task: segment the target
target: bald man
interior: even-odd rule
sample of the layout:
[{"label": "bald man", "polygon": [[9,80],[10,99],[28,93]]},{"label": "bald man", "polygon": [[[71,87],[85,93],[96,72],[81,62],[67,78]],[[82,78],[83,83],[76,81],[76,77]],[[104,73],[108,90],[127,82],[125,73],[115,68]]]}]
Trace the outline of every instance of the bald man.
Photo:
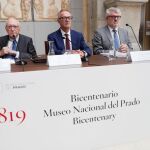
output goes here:
[{"label": "bald man", "polygon": [[[5,28],[8,35],[7,35],[0,37],[0,58],[9,58],[14,59],[22,57],[20,58],[24,59],[28,59],[37,57],[36,51],[33,44],[32,38],[29,37],[24,35],[20,34],[20,23],[17,19],[13,17],[9,17],[7,21],[6,22]],[[15,45],[15,49],[14,47]]]}]

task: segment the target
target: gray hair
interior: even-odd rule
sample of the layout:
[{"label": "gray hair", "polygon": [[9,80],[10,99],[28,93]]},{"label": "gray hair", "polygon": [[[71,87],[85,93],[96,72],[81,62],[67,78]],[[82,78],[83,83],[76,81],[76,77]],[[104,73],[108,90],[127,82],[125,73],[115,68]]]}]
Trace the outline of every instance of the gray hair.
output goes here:
[{"label": "gray hair", "polygon": [[121,10],[119,8],[113,7],[109,7],[111,8],[106,9],[106,17],[110,16],[112,13],[116,13],[121,16]]},{"label": "gray hair", "polygon": [[58,13],[57,15],[59,20],[59,18],[62,12],[66,12],[65,11],[70,13],[71,15],[71,12],[69,10],[65,9],[61,9]]}]

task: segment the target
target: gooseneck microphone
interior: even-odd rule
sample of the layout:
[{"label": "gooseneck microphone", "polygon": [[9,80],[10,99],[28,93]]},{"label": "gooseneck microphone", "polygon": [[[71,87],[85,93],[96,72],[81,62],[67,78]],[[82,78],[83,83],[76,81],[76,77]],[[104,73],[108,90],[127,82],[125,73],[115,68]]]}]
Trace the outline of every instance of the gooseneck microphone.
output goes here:
[{"label": "gooseneck microphone", "polygon": [[16,65],[26,65],[28,63],[26,61],[22,59],[22,51],[19,49],[17,40],[16,39],[15,35],[13,35],[13,40],[15,40],[17,45],[16,47],[16,51],[18,51],[20,56],[18,56],[20,57],[16,59],[15,62]]},{"label": "gooseneck microphone", "polygon": [[138,45],[140,50],[142,50],[141,46],[138,40],[132,27],[133,26],[131,26],[128,24],[125,25],[129,27],[130,27],[133,33],[135,39]]},{"label": "gooseneck microphone", "polygon": [[[72,42],[68,37],[69,42],[72,44]],[[62,37],[62,38],[66,40],[66,37]]]}]

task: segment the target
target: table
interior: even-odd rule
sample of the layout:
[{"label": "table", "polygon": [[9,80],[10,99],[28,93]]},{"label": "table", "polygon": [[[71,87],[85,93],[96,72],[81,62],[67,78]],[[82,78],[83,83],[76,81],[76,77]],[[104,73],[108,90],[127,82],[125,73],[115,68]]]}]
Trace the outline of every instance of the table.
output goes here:
[{"label": "table", "polygon": [[[89,58],[87,62],[82,62],[82,67],[86,67],[99,66],[111,65],[124,64],[128,64],[132,62],[128,62],[125,58],[116,58],[115,60],[109,61],[110,60],[106,57],[101,55],[94,55],[90,57]],[[28,65],[18,65],[12,64],[11,67],[11,72],[20,72],[29,71],[44,70],[48,70],[49,68],[49,66],[45,63],[33,63],[30,59],[27,64]]]}]

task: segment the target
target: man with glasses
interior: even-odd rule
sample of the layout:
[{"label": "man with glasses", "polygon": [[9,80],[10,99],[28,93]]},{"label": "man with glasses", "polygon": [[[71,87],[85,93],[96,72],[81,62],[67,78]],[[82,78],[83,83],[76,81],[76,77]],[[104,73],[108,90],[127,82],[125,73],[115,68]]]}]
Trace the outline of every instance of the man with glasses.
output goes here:
[{"label": "man with glasses", "polygon": [[60,26],[60,28],[56,31],[48,35],[47,39],[49,40],[47,41],[53,41],[54,43],[54,50],[56,55],[58,55],[66,53],[75,53],[80,54],[81,58],[84,59],[84,58],[89,56],[93,53],[92,52],[88,45],[86,44],[83,36],[82,33],[76,31],[71,29],[71,25],[73,17],[72,17],[71,13],[67,10],[60,10],[59,14],[58,12],[58,16],[57,20]]},{"label": "man with glasses", "polygon": [[107,25],[101,28],[97,29],[97,31],[95,31],[94,36],[92,41],[93,45],[93,53],[95,54],[99,54],[105,51],[106,50],[110,50],[114,49],[120,52],[126,53],[129,49],[132,49],[132,47],[131,43],[129,39],[128,32],[124,29],[119,27],[119,23],[121,18],[121,13],[120,9],[113,7],[112,7],[106,10],[106,21]]},{"label": "man with glasses", "polygon": [[32,38],[28,37],[24,35],[20,34],[20,24],[18,20],[14,17],[9,17],[7,21],[6,22],[5,28],[8,35],[7,35],[0,37],[0,58],[6,58],[15,59],[19,58],[26,59],[35,58],[37,56],[36,51],[33,44]]}]

